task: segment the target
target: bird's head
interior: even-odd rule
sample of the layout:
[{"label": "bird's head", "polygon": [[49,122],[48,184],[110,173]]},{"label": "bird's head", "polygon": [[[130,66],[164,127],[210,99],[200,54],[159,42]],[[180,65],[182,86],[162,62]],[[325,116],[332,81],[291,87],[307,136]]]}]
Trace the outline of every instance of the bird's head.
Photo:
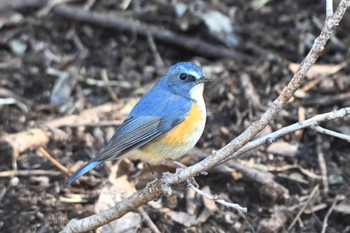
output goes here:
[{"label": "bird's head", "polygon": [[199,66],[189,62],[181,62],[175,64],[169,68],[164,78],[170,88],[175,94],[180,95],[184,97],[189,98],[196,100],[197,98],[201,98],[203,93],[204,83],[210,81],[210,80],[204,77],[202,70]]}]

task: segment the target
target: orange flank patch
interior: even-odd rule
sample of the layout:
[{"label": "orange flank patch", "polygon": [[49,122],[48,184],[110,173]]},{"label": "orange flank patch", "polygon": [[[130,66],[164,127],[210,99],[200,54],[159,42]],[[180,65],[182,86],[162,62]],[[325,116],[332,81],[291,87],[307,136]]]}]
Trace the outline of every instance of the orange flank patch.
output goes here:
[{"label": "orange flank patch", "polygon": [[159,139],[160,142],[170,146],[174,145],[178,145],[182,144],[186,141],[187,137],[191,135],[191,134],[195,129],[198,125],[198,124],[201,120],[202,116],[202,114],[201,110],[196,103],[193,103],[190,110],[188,115],[186,117],[183,122],[182,122],[169,132]]},{"label": "orange flank patch", "polygon": [[203,119],[204,115],[201,110],[199,106],[195,103],[193,103],[190,110],[188,114],[182,122],[167,133],[159,138],[154,140],[143,147],[138,151],[140,152],[129,156],[133,159],[141,159],[148,162],[150,164],[158,164],[167,158],[176,159],[183,155],[194,146],[202,132],[202,127],[204,123],[205,119]]}]

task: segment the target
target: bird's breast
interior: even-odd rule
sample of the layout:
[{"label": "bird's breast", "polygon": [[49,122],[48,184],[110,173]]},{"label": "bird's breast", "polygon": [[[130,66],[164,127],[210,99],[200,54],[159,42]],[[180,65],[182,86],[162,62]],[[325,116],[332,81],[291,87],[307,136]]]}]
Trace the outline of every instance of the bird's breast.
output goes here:
[{"label": "bird's breast", "polygon": [[201,136],[203,132],[206,120],[206,112],[203,98],[203,104],[197,102],[193,102],[191,107],[187,115],[183,121],[167,133],[159,138],[149,143],[142,148],[142,155],[140,155],[140,159],[142,159],[152,164],[159,163],[165,159],[176,159],[182,156],[195,146]]},{"label": "bird's breast", "polygon": [[197,142],[202,133],[203,132],[206,118],[206,113],[201,109],[197,103],[193,103],[190,110],[188,114],[182,122],[169,132],[163,136],[159,139],[165,144],[172,146],[186,144],[192,141],[193,137]]}]

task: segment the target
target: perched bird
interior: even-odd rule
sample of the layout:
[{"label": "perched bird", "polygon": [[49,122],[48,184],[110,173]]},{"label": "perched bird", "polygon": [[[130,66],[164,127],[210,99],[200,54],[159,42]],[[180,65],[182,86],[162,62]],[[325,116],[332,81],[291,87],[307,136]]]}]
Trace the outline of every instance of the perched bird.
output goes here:
[{"label": "perched bird", "polygon": [[[167,72],[155,85],[151,90],[142,97],[129,114],[126,119],[112,137],[106,147],[98,154],[74,173],[74,174],[65,181],[69,184],[87,172],[106,161],[127,157],[131,159],[140,159],[150,164],[157,164],[166,159],[176,159],[182,156],[195,146],[203,132],[206,120],[206,109],[203,96],[204,83],[210,80],[205,78],[200,67],[190,62],[180,62],[170,67]],[[130,152],[134,149],[139,149],[136,151]]]}]

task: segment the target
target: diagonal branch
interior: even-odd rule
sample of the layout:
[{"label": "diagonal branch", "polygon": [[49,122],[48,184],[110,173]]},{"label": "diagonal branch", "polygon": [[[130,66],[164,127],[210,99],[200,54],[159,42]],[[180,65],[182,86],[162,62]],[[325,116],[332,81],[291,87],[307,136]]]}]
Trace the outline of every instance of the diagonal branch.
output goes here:
[{"label": "diagonal branch", "polygon": [[303,61],[292,79],[287,86],[273,103],[261,117],[257,120],[240,135],[220,150],[212,154],[202,161],[187,168],[179,170],[174,174],[164,173],[162,179],[158,180],[148,185],[143,189],[135,193],[125,200],[118,203],[112,208],[80,220],[71,220],[61,232],[83,232],[94,229],[122,216],[129,212],[161,195],[170,195],[172,191],[171,186],[184,182],[185,180],[211,168],[219,164],[241,148],[258,134],[271,120],[275,118],[277,114],[285,105],[302,83],[307,72],[324,50],[326,44],[335,28],[339,23],[343,16],[346,10],[350,5],[350,0],[342,0],[334,14],[330,17],[326,19],[325,24],[320,34],[316,39],[309,53]]}]

